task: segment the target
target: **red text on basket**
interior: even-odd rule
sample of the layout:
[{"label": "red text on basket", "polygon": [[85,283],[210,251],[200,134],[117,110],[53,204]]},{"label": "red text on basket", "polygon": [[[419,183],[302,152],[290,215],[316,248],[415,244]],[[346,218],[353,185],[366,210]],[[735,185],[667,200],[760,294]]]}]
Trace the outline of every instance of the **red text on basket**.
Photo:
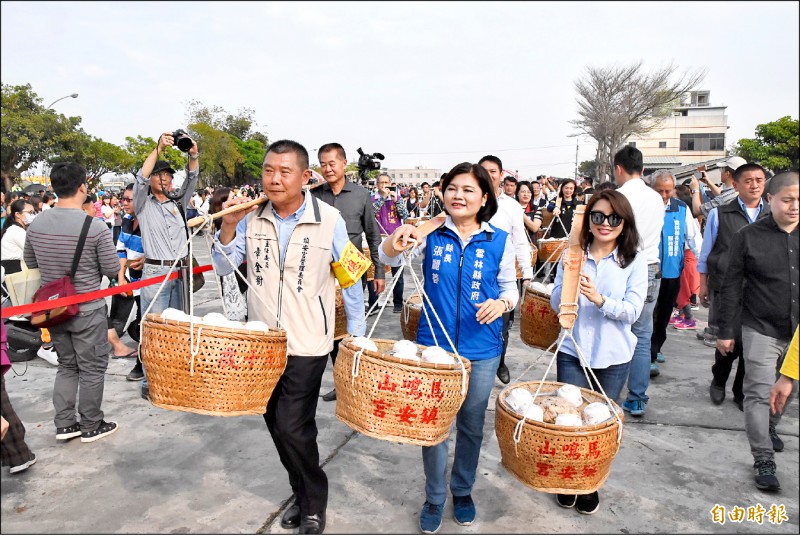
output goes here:
[{"label": "red text on basket", "polygon": [[226,368],[232,368],[237,370],[241,367],[244,368],[248,363],[250,370],[254,368],[256,360],[261,359],[265,361],[268,364],[272,363],[274,352],[270,350],[261,355],[257,354],[255,349],[251,350],[249,355],[241,357],[241,361],[237,363],[237,356],[235,348],[231,347],[227,347],[222,350],[222,355],[218,358],[217,363],[218,366]]}]

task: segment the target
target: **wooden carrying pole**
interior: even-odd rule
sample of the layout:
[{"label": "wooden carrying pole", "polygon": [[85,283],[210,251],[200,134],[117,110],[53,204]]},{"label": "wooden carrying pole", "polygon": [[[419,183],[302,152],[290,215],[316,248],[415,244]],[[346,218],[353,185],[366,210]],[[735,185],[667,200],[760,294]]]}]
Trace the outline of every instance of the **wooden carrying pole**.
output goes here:
[{"label": "wooden carrying pole", "polygon": [[[211,215],[211,219],[214,220],[218,219],[226,215],[250,208],[264,203],[268,201],[268,197],[260,197],[260,198],[244,203],[233,206]],[[201,216],[197,216],[187,221],[187,226],[190,228],[195,227],[203,223],[206,218]]]},{"label": "wooden carrying pole", "polygon": [[563,257],[563,277],[561,303],[559,310],[559,322],[561,327],[568,330],[572,328],[577,317],[580,275],[585,259],[585,252],[581,247],[579,238],[584,215],[585,205],[576,206],[569,237],[567,249]]},{"label": "wooden carrying pole", "polygon": [[[447,216],[446,214],[440,214],[426,221],[417,227],[417,236],[420,241],[425,237],[444,224]],[[400,240],[394,242],[393,247],[398,251],[404,251],[414,246],[413,242],[403,246]]]}]

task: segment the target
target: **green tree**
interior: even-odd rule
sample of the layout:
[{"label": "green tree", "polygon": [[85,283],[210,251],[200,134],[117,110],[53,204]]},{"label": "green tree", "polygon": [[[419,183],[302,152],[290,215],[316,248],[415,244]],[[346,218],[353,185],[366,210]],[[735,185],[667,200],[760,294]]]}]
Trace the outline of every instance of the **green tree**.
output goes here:
[{"label": "green tree", "polygon": [[218,184],[233,185],[237,166],[244,164],[245,158],[241,153],[234,137],[206,123],[191,123],[189,127],[189,133],[196,142],[202,153],[199,161],[200,165],[200,177],[199,182],[201,186],[208,186]]},{"label": "green tree", "polygon": [[106,142],[101,139],[87,136],[87,140],[82,145],[75,159],[76,162],[82,164],[86,169],[90,187],[98,185],[103,174],[110,172],[121,173],[127,170],[129,156],[125,149],[112,143]]},{"label": "green tree", "polygon": [[[120,172],[126,172],[131,174],[135,178],[137,173],[141,168],[145,160],[157,145],[157,142],[151,138],[139,135],[136,137],[126,137],[123,147],[125,154]],[[185,168],[188,159],[185,153],[173,148],[169,148],[159,155],[159,159],[167,161],[176,170]]]},{"label": "green tree", "polygon": [[597,160],[587,160],[580,162],[578,171],[580,175],[587,177],[597,178]]},{"label": "green tree", "polygon": [[14,86],[3,84],[0,106],[1,113],[0,126],[1,130],[0,153],[0,173],[7,189],[19,178],[21,174],[35,164],[55,158],[64,159],[72,158],[86,135],[80,128],[81,117],[67,117],[44,107],[41,98],[33,91],[30,84]]},{"label": "green tree", "polygon": [[265,146],[259,139],[251,139],[247,141],[243,141],[237,137],[231,136],[237,146],[240,153],[243,157],[243,161],[237,165],[235,175],[235,184],[240,185],[246,183],[251,183],[260,180],[261,174],[262,164],[265,152]]},{"label": "green tree", "polygon": [[755,161],[777,173],[786,170],[797,170],[800,157],[800,123],[797,119],[793,119],[788,115],[775,121],[758,125],[755,132],[756,138],[741,138],[732,151],[748,161]]}]

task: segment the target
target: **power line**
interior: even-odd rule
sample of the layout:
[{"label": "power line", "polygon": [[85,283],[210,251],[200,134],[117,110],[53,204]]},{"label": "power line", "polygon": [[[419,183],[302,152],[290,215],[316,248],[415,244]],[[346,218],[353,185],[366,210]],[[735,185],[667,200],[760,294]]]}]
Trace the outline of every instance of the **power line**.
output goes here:
[{"label": "power line", "polygon": [[[459,154],[482,152],[485,153],[503,152],[542,149],[573,147],[572,143],[567,145],[556,145],[532,147],[500,149],[482,149],[458,151],[434,152],[395,152],[387,151],[386,154],[395,155],[436,155]],[[588,142],[584,142],[583,145],[592,144]]]}]

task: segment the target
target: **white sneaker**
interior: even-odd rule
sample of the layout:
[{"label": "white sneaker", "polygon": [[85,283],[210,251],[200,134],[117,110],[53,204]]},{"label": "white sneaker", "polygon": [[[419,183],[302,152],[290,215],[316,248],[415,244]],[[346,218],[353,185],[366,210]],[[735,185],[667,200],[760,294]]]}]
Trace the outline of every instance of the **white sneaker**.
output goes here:
[{"label": "white sneaker", "polygon": [[55,350],[52,346],[47,348],[45,346],[41,346],[37,352],[37,356],[43,359],[53,366],[58,366],[58,356]]}]

